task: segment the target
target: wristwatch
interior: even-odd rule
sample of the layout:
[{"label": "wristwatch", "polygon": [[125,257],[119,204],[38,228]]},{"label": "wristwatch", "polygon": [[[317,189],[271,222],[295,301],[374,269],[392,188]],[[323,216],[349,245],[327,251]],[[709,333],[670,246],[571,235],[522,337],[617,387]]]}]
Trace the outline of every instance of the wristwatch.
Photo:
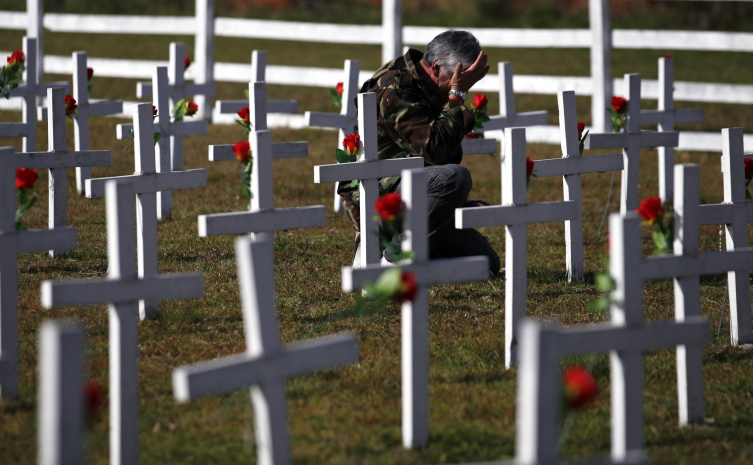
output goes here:
[{"label": "wristwatch", "polygon": [[467,92],[463,91],[455,90],[450,90],[448,94],[453,95],[459,98],[464,101],[467,99]]}]

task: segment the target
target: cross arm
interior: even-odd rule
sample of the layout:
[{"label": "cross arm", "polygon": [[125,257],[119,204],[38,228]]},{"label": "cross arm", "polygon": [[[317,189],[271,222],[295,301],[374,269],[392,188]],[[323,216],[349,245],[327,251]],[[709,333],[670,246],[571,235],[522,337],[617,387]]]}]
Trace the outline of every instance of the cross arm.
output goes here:
[{"label": "cross arm", "polygon": [[621,148],[627,146],[628,137],[627,133],[622,132],[618,133],[589,133],[584,143],[584,149],[600,149]]},{"label": "cross arm", "polygon": [[272,232],[280,230],[301,229],[324,226],[326,225],[326,207],[322,205],[314,206],[257,211],[235,212],[206,215],[199,215],[198,220],[199,237],[204,237],[224,235],[246,234],[250,232]]},{"label": "cross arm", "polygon": [[107,166],[111,165],[111,156],[109,150],[84,150],[86,151],[62,152],[21,152],[14,154],[16,162],[16,166],[34,169],[65,168],[78,167]]},{"label": "cross arm", "polygon": [[[298,100],[268,100],[266,103],[267,113],[298,113]],[[215,107],[220,114],[234,114],[246,107],[249,107],[249,100],[222,100],[216,102]]]},{"label": "cross arm", "polygon": [[535,162],[535,173],[539,178],[544,177],[612,171],[622,170],[624,165],[623,157],[621,153],[597,155],[591,155],[583,157],[561,158],[541,160]]},{"label": "cross arm", "polygon": [[[160,132],[168,133],[162,135],[175,136],[199,135],[208,133],[208,122],[204,120],[201,121],[185,121],[177,123],[170,123],[170,127],[169,131],[163,131],[158,122],[155,121],[154,126],[155,133]],[[133,128],[133,123],[118,124],[116,128],[117,139],[134,139],[130,132]]]},{"label": "cross arm", "polygon": [[213,82],[200,83],[190,82],[185,84],[185,94],[189,96],[199,95],[203,95],[209,97],[216,95],[216,84]]},{"label": "cross arm", "polygon": [[65,89],[65,94],[70,94],[70,86],[69,82],[65,81],[58,81],[54,82],[45,82],[38,84],[36,90],[37,96],[46,97],[47,93],[47,90],[51,88],[62,87]]},{"label": "cross arm", "polygon": [[640,133],[640,147],[677,147],[679,144],[679,132],[675,131],[664,131],[666,132],[648,131],[642,130]]},{"label": "cross arm", "polygon": [[548,111],[542,110],[543,111],[538,111],[519,113],[513,116],[503,116],[499,115],[495,116],[491,116],[489,121],[483,123],[483,127],[480,132],[495,130],[502,130],[511,127],[525,127],[548,124]]},{"label": "cross arm", "polygon": [[701,253],[695,257],[689,256],[652,256],[644,259],[640,271],[643,280],[688,276],[717,274],[735,270],[753,270],[753,248],[743,248],[732,251],[717,251]]},{"label": "cross arm", "polygon": [[641,110],[641,124],[662,124],[665,120],[665,115],[670,112],[674,114],[672,120],[674,123],[695,122],[702,122],[704,119],[704,114],[703,110],[697,109],[684,109],[680,110]]},{"label": "cross arm", "polygon": [[[489,259],[485,256],[467,257],[430,260],[426,262],[397,265],[402,271],[414,273],[419,286],[428,286],[438,284],[442,284],[485,281],[489,279]],[[343,267],[342,272],[342,288],[344,292],[352,292],[357,289],[362,289],[367,282],[374,283],[389,268],[378,265],[369,265],[362,268]]]},{"label": "cross arm", "polygon": [[176,274],[174,275],[153,275],[137,279],[118,279],[100,278],[80,280],[48,281],[43,281],[41,287],[41,299],[43,308],[48,309],[60,307],[136,301],[141,300],[160,300],[198,298],[203,297],[203,274]]},{"label": "cross arm", "polygon": [[58,227],[51,229],[38,229],[13,232],[16,236],[16,253],[26,253],[41,252],[49,250],[69,250],[77,248],[77,235],[75,227]]},{"label": "cross arm", "polygon": [[[272,143],[272,159],[298,158],[304,158],[308,156],[308,142],[282,142],[282,143]],[[232,149],[234,145],[209,145],[209,161],[236,161],[236,156]]]},{"label": "cross arm", "polygon": [[86,179],[86,197],[91,198],[104,197],[106,183],[111,180],[120,181],[126,179],[132,183],[134,189],[134,193],[138,194],[206,187],[207,185],[207,174],[205,169],[182,170],[181,171],[130,175],[126,176]]},{"label": "cross arm", "polygon": [[316,112],[306,111],[304,115],[304,126],[328,128],[341,128],[347,134],[351,133],[356,123],[356,118],[334,113]]},{"label": "cross arm", "polygon": [[26,137],[29,133],[29,125],[25,123],[2,123],[0,126],[0,137],[9,138],[15,138]]},{"label": "cross arm", "polygon": [[498,152],[497,143],[497,139],[463,139],[461,145],[463,154],[494,154]]},{"label": "cross arm", "polygon": [[[190,83],[185,83],[183,88],[185,95],[189,96],[198,95],[212,96],[216,94],[216,85],[213,83]],[[149,98],[153,97],[153,88],[151,82],[137,82],[137,98]],[[176,85],[170,84],[168,87],[169,96],[173,96],[176,89]]]},{"label": "cross arm", "polygon": [[499,206],[489,206],[465,208],[455,209],[455,225],[457,229],[524,224],[559,222],[569,220],[576,217],[580,208],[577,201],[569,201],[540,202],[521,205]]},{"label": "cross arm", "polygon": [[[709,225],[730,224],[734,217],[734,209],[739,208],[732,204],[714,204],[712,205],[699,205],[699,210],[698,217],[700,225]],[[753,209],[748,209],[749,222],[751,221],[750,218]]]},{"label": "cross arm", "polygon": [[314,181],[317,183],[324,183],[353,180],[376,179],[393,176],[400,176],[403,169],[415,169],[424,167],[424,162],[423,158],[417,157],[408,157],[410,158],[389,159],[367,162],[358,161],[360,162],[325,165],[319,165],[314,167]]},{"label": "cross arm", "polygon": [[94,101],[89,103],[89,116],[101,116],[114,114],[118,114],[123,112],[123,100],[101,100],[99,101]]},{"label": "cross arm", "polygon": [[173,387],[176,400],[184,403],[194,398],[251,386],[265,381],[282,379],[358,361],[357,337],[351,333],[342,333],[337,335],[289,344],[281,350],[256,357],[244,354],[185,366],[173,370]]}]

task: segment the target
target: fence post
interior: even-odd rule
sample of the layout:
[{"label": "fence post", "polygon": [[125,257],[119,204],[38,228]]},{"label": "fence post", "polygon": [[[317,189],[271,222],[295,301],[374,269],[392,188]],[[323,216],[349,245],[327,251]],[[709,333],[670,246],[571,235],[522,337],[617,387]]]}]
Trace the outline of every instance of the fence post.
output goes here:
[{"label": "fence post", "polygon": [[37,83],[43,82],[44,63],[43,40],[43,19],[44,13],[42,0],[27,0],[27,31],[26,36],[30,38],[37,38]]},{"label": "fence post", "polygon": [[612,126],[608,122],[606,110],[613,95],[613,83],[611,67],[612,32],[610,22],[610,0],[589,0],[589,10],[590,26],[592,38],[591,49],[592,108],[592,127],[595,132],[612,132]]},{"label": "fence post", "polygon": [[402,0],[383,0],[382,5],[383,6],[382,13],[382,64],[386,63],[402,55]]},{"label": "fence post", "polygon": [[[196,0],[195,16],[196,18],[196,29],[194,59],[196,64],[194,81],[197,83],[206,83],[214,81],[213,67],[214,63],[213,56],[214,32],[214,0]],[[195,119],[211,119],[212,96],[196,95],[194,99],[199,108]]]}]

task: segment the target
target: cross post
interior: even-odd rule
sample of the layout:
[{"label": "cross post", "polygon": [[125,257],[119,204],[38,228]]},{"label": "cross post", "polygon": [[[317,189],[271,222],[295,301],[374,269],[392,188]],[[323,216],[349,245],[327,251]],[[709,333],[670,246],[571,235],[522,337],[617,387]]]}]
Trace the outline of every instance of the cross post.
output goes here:
[{"label": "cross post", "polygon": [[266,465],[283,465],[291,462],[287,426],[287,410],[285,394],[285,379],[312,372],[358,361],[357,337],[350,332],[282,345],[280,340],[274,293],[274,250],[270,233],[259,233],[256,238],[242,237],[235,240],[235,250],[241,294],[246,345],[246,353],[180,367],[173,370],[173,387],[176,400],[186,402],[199,397],[250,386],[254,415],[258,463]]},{"label": "cross post", "polygon": [[641,74],[624,74],[625,86],[628,91],[628,102],[626,124],[624,132],[616,133],[590,133],[585,142],[585,149],[592,149],[623,148],[624,167],[622,172],[620,213],[624,213],[635,210],[638,206],[639,162],[640,148],[677,146],[679,142],[679,134],[675,131],[658,132],[641,130]]},{"label": "cross post", "polygon": [[[413,259],[395,264],[403,272],[415,274],[418,289],[414,301],[402,302],[401,325],[402,403],[403,447],[408,448],[423,448],[428,444],[429,434],[429,297],[428,286],[438,284],[486,281],[489,275],[489,257],[483,256],[429,260],[427,173],[422,169],[402,170],[401,177],[403,198],[405,208],[403,241],[401,247],[403,251],[413,251],[415,255]],[[346,292],[362,289],[367,282],[375,282],[387,268],[377,264],[367,264],[361,268],[345,267],[342,271],[342,289]],[[360,98],[370,94],[358,94]]]},{"label": "cross post", "polygon": [[483,123],[483,128],[478,131],[481,132],[503,130],[509,127],[527,127],[541,125],[546,125],[548,122],[548,111],[545,110],[521,113],[517,113],[515,107],[515,98],[513,88],[513,64],[510,62],[500,62],[498,64],[500,83],[500,114],[497,116],[491,116],[490,121]]},{"label": "cross post", "polygon": [[[89,305],[108,304],[109,324],[110,408],[110,462],[119,465],[137,464],[138,454],[138,342],[139,300],[166,300],[203,297],[203,278],[201,274],[144,275],[137,268],[134,246],[135,241],[134,187],[130,182],[111,180],[106,183],[107,239],[109,268],[107,277],[81,280],[44,281],[41,286],[41,298],[43,309]],[[151,128],[151,120],[146,120],[146,127]],[[151,105],[147,104],[138,107],[149,107],[151,119]]]}]

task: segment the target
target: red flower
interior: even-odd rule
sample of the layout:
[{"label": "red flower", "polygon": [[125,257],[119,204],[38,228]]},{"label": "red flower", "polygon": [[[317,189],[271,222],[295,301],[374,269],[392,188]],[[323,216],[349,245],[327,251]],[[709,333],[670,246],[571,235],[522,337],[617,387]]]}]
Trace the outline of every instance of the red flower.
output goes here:
[{"label": "red flower", "polygon": [[647,225],[648,224],[652,224],[662,218],[664,214],[664,209],[662,205],[661,200],[658,196],[653,196],[644,200],[636,210]]},{"label": "red flower", "polygon": [[195,115],[198,109],[198,105],[194,102],[190,102],[187,104],[186,111],[186,116],[191,116]]},{"label": "red flower", "polygon": [[158,113],[157,107],[153,105],[153,118],[156,117],[157,117]]},{"label": "red flower", "polygon": [[358,151],[360,144],[360,134],[350,134],[345,137],[342,144],[346,152],[350,155],[355,155]]},{"label": "red flower", "polygon": [[744,164],[745,176],[747,179],[753,172],[753,159],[747,158],[744,160]]},{"label": "red flower", "polygon": [[390,222],[399,217],[401,213],[402,201],[400,194],[396,193],[390,193],[378,198],[375,202],[375,211],[384,220]]},{"label": "red flower", "polygon": [[582,134],[585,129],[585,124],[581,122],[580,121],[577,125],[578,132],[579,138],[582,137]]},{"label": "red flower", "polygon": [[673,57],[670,55],[664,55],[659,58],[671,59]]},{"label": "red flower", "polygon": [[575,365],[568,368],[564,374],[563,379],[563,383],[566,401],[569,407],[575,409],[582,407],[594,399],[598,391],[598,387],[595,380],[590,372],[580,365]]},{"label": "red flower", "polygon": [[38,177],[36,169],[20,168],[16,168],[16,188],[21,190],[32,189],[34,184]]},{"label": "red flower", "polygon": [[247,164],[250,158],[250,154],[251,150],[249,141],[235,143],[232,149],[236,156],[237,161],[243,164]]},{"label": "red flower", "polygon": [[90,81],[92,78],[94,73],[93,68],[89,67],[87,67],[87,81]]},{"label": "red flower", "polygon": [[25,56],[23,52],[23,50],[17,50],[7,57],[7,65],[11,65],[15,63],[19,63],[22,67],[24,64],[25,60]]},{"label": "red flower", "polygon": [[488,104],[488,100],[485,94],[476,94],[474,97],[474,101],[472,107],[472,108],[477,110],[481,110]]},{"label": "red flower", "polygon": [[188,57],[184,57],[184,71],[189,68],[192,62],[190,58]]},{"label": "red flower", "polygon": [[611,102],[612,107],[615,112],[618,113],[623,113],[627,108],[628,101],[625,98],[621,97],[612,97]]},{"label": "red flower", "polygon": [[336,89],[335,89],[338,95],[341,96],[343,92],[343,88],[344,88],[343,82],[340,82],[336,84]]},{"label": "red flower", "polygon": [[527,177],[529,177],[533,174],[534,168],[534,161],[528,157],[526,159],[526,173]]},{"label": "red flower", "polygon": [[72,114],[77,113],[76,109],[77,107],[77,103],[75,99],[71,96],[66,94],[65,99],[65,113],[67,117],[71,117]]},{"label": "red flower", "polygon": [[469,133],[465,135],[466,140],[467,139],[475,139],[479,138],[480,134],[476,133]]},{"label": "red flower", "polygon": [[104,390],[101,384],[96,380],[89,379],[85,381],[84,388],[83,387],[84,392],[85,404],[87,419],[92,420],[103,403],[104,395]]},{"label": "red flower", "polygon": [[401,273],[399,291],[393,296],[393,300],[401,302],[409,301],[413,303],[417,290],[417,281],[415,275],[412,273],[403,271]]},{"label": "red flower", "polygon": [[251,120],[250,119],[250,111],[249,107],[246,107],[241,109],[241,110],[237,112],[238,117],[245,123],[246,123]]}]

